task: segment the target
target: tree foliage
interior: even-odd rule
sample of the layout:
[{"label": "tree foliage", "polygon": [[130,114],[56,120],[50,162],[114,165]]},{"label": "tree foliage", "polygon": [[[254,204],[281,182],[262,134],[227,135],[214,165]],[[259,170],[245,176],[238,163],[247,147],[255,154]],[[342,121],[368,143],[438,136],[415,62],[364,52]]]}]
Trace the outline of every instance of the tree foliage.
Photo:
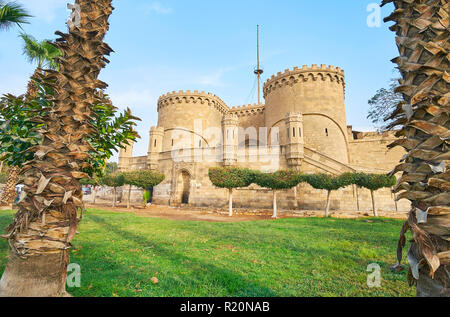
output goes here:
[{"label": "tree foliage", "polygon": [[218,168],[211,168],[209,171],[209,177],[212,183],[217,187],[230,189],[247,187],[254,183],[255,179],[256,172],[249,169],[242,168],[228,167],[222,167]]},{"label": "tree foliage", "polygon": [[7,30],[11,28],[15,25],[21,27],[22,24],[28,24],[28,18],[32,17],[23,6],[15,2],[7,2],[0,0],[0,30]]},{"label": "tree foliage", "polygon": [[165,175],[155,171],[149,170],[140,170],[138,171],[128,172],[123,174],[124,176],[124,183],[130,185],[140,188],[145,190],[156,186],[165,180]]},{"label": "tree foliage", "polygon": [[394,90],[398,87],[398,79],[392,79],[388,88],[383,88],[379,89],[376,93],[368,102],[369,106],[370,106],[367,118],[371,120],[375,125],[379,131],[384,131],[392,129],[398,125],[391,126],[392,120],[386,120],[386,119],[403,99],[402,95]]},{"label": "tree foliage", "polygon": [[39,41],[29,34],[22,33],[20,35],[24,42],[23,49],[23,55],[25,55],[30,63],[36,63],[38,68],[46,68],[55,70],[59,69],[59,65],[56,58],[61,56],[61,51],[55,46],[54,46],[50,40],[45,40]]},{"label": "tree foliage", "polygon": [[355,173],[354,176],[354,184],[359,187],[368,189],[372,191],[376,191],[382,188],[389,188],[395,185],[397,181],[395,176],[390,176],[383,174],[373,174],[359,173]]},{"label": "tree foliage", "polygon": [[322,190],[334,191],[352,184],[353,179],[349,174],[345,174],[338,176],[334,176],[326,174],[321,173],[319,174],[310,174],[305,176],[306,182],[314,188]]},{"label": "tree foliage", "polygon": [[107,187],[117,188],[122,186],[125,185],[125,175],[122,173],[117,173],[115,174],[111,174],[105,175],[99,179],[99,183],[102,185],[109,186]]},{"label": "tree foliage", "polygon": [[255,183],[261,187],[277,190],[290,189],[298,185],[302,176],[303,175],[293,170],[282,170],[272,173],[257,173],[255,179]]},{"label": "tree foliage", "polygon": [[[38,119],[51,112],[54,103],[50,101],[54,93],[46,83],[34,78],[38,91],[37,95],[29,100],[23,95],[18,97],[8,94],[0,99],[0,159],[10,166],[21,166],[26,162],[33,159],[35,147],[41,143],[41,136],[39,132],[46,129],[46,122]],[[102,176],[108,160],[119,147],[124,147],[128,140],[133,141],[140,137],[134,129],[135,121],[141,120],[132,115],[129,108],[116,116],[117,108],[113,106],[109,96],[100,91],[96,91],[101,97],[102,102],[94,103],[93,108],[94,114],[89,123],[99,132],[90,134],[87,139],[93,150],[89,151],[90,158],[87,159],[91,166],[82,170],[91,176],[95,175]]]}]

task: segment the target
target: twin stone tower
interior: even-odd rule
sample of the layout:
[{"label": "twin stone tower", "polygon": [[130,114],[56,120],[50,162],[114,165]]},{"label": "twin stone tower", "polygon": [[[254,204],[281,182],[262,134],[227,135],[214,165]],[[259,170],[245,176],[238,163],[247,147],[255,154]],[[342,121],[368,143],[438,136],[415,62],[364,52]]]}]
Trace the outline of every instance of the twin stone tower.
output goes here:
[{"label": "twin stone tower", "polygon": [[[191,91],[172,92],[161,96],[158,101],[158,126],[151,128],[148,155],[143,157],[132,157],[132,144],[119,153],[119,169],[123,171],[143,169],[157,170],[165,174],[166,180],[153,190],[154,203],[174,205],[187,204],[197,206],[220,207],[226,204],[227,191],[215,188],[208,179],[208,168],[220,166],[236,166],[269,171],[292,168],[307,173],[318,173],[338,174],[349,171],[387,172],[401,159],[401,151],[387,150],[386,143],[395,139],[392,133],[381,135],[374,132],[364,133],[353,131],[351,126],[347,126],[345,104],[345,82],[344,71],[338,67],[322,65],[311,65],[280,72],[266,81],[263,87],[265,103],[231,108],[218,97],[210,93]],[[303,185],[296,189],[284,192],[285,199],[280,199],[282,208],[323,208],[323,194]],[[271,208],[271,193],[254,185],[249,188],[238,190],[235,200],[236,207]],[[355,201],[356,189],[340,190],[339,198],[333,202],[332,207],[355,209],[370,205],[369,197],[364,198],[364,193],[357,193],[359,201]],[[387,191],[384,195],[391,198],[384,204],[386,209],[398,208]]]}]

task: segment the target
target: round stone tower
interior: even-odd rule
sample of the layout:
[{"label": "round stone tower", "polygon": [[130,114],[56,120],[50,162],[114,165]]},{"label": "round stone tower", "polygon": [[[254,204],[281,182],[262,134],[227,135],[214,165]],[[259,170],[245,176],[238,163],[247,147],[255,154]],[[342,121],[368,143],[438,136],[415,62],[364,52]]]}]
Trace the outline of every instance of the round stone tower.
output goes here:
[{"label": "round stone tower", "polygon": [[304,146],[344,163],[348,163],[348,142],[345,103],[345,88],[344,71],[333,66],[318,65],[306,66],[300,68],[296,67],[271,77],[264,85],[263,89],[266,102],[265,111],[265,123],[268,128],[278,126],[280,130],[280,145],[288,144],[289,133],[286,124],[286,116],[290,113],[301,113],[303,117],[303,130]]},{"label": "round stone tower", "polygon": [[[182,91],[169,93],[160,97],[158,101],[158,112],[159,114],[158,127],[163,127],[165,131],[162,151],[168,151],[172,150],[179,140],[174,139],[182,133],[187,133],[191,135],[193,147],[205,147],[216,146],[218,142],[214,142],[218,136],[217,134],[222,131],[222,118],[229,110],[228,106],[218,97],[210,93],[194,91],[193,92],[189,91]],[[210,132],[217,128],[217,133]]]}]

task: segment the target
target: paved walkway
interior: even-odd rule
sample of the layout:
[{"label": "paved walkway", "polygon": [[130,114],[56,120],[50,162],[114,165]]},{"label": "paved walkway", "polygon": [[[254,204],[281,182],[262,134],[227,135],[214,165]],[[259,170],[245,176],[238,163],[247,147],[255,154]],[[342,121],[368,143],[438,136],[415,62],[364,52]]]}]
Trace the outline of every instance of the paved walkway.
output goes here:
[{"label": "paved walkway", "polygon": [[[233,217],[228,217],[228,211],[216,209],[198,208],[191,208],[187,207],[179,208],[166,206],[152,205],[145,208],[138,206],[128,209],[124,206],[120,206],[112,209],[111,205],[101,204],[93,205],[87,204],[88,208],[131,213],[141,216],[153,218],[160,218],[174,220],[204,221],[213,222],[235,222],[265,220],[270,220],[272,215],[272,210],[236,209]],[[324,217],[324,211],[306,210],[300,211],[278,211],[279,218],[319,217]],[[351,212],[339,211],[331,211],[330,213],[332,218],[350,219],[371,217],[373,213],[367,211],[361,212],[349,211]],[[400,219],[407,219],[407,213],[403,212],[396,213],[379,211],[379,215],[382,217]]]}]

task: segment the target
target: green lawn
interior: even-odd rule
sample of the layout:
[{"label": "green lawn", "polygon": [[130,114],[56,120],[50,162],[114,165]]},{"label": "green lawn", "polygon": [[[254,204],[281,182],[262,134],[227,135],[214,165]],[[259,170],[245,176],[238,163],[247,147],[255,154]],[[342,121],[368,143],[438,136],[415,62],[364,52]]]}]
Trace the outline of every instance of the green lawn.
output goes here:
[{"label": "green lawn", "polygon": [[[394,263],[401,221],[388,219],[345,220],[312,218],[308,219],[289,219],[274,221],[260,221],[236,223],[218,223],[179,221],[144,218],[129,214],[90,210],[79,227],[80,234],[75,239],[70,262],[80,264],[82,272],[82,288],[69,288],[69,292],[75,296],[244,296],[413,296],[415,291],[407,286],[406,272],[395,274],[390,272],[389,266]],[[376,262],[382,267],[382,287],[370,289],[367,285],[367,265]],[[4,270],[7,260],[7,242],[0,241],[0,274]],[[4,228],[12,221],[12,212],[0,212],[0,227]],[[156,276],[160,282],[155,284],[150,280]]]}]

